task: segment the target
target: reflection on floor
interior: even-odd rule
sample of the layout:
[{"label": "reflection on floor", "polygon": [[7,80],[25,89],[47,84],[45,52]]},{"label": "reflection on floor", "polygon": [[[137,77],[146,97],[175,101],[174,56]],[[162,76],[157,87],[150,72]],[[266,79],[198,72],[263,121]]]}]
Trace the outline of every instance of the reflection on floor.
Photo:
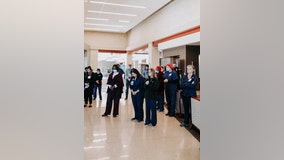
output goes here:
[{"label": "reflection on floor", "polygon": [[121,159],[138,160],[195,160],[200,160],[200,143],[187,129],[179,126],[180,122],[176,118],[164,116],[166,112],[158,112],[157,115],[158,118],[156,127],[149,126],[145,126],[143,121],[139,123],[131,121],[133,114],[133,109],[131,97],[128,97],[128,100],[124,100],[124,94],[120,102],[119,114],[117,118],[111,116],[105,117],[101,117],[105,110],[106,98],[106,88],[103,88],[102,92],[103,96],[103,101],[97,100],[93,101],[93,108],[84,108],[84,112],[85,116],[84,121],[85,122],[84,127],[85,135],[84,139],[85,145],[84,149],[85,153],[85,160],[117,160]]}]

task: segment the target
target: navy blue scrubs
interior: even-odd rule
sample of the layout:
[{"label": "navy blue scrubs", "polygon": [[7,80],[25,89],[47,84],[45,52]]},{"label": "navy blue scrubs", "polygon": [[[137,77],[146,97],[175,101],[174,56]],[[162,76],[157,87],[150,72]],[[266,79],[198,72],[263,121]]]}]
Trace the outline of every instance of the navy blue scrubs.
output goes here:
[{"label": "navy blue scrubs", "polygon": [[132,91],[136,91],[139,90],[139,92],[135,95],[134,95],[131,93],[132,102],[134,107],[134,111],[135,115],[134,118],[139,121],[143,121],[144,114],[143,109],[144,91],[144,78],[142,77],[138,77],[135,79],[136,78],[131,78],[130,83],[130,88]]},{"label": "navy blue scrubs", "polygon": [[198,81],[197,75],[193,74],[190,79],[189,79],[187,75],[183,76],[181,83],[182,93],[181,91],[181,96],[183,101],[184,111],[184,123],[190,125],[192,124],[192,119],[191,102],[191,97],[196,97],[196,88]]},{"label": "navy blue scrubs", "polygon": [[168,107],[168,111],[167,115],[174,116],[175,114],[176,97],[176,94],[178,82],[178,76],[175,70],[170,71],[172,72],[166,71],[164,75],[164,79],[168,79],[168,82],[163,84],[165,85],[165,87],[166,99]]}]

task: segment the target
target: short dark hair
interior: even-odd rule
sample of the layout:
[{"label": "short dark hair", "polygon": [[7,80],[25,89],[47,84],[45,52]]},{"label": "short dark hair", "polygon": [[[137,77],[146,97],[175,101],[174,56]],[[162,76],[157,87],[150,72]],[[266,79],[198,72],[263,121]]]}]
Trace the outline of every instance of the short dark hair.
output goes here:
[{"label": "short dark hair", "polygon": [[114,64],[112,67],[113,70],[115,68],[117,71],[119,68],[117,64]]},{"label": "short dark hair", "polygon": [[89,70],[93,71],[91,67],[92,66],[88,66],[84,69],[91,69]]}]

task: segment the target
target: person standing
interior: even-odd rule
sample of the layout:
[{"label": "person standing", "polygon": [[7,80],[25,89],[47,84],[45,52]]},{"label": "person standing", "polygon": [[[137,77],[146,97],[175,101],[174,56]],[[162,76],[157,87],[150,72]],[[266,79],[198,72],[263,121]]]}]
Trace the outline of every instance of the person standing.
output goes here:
[{"label": "person standing", "polygon": [[118,72],[119,68],[117,65],[113,65],[111,74],[109,76],[107,82],[108,87],[107,90],[107,96],[106,109],[103,115],[102,115],[103,117],[107,116],[111,114],[112,104],[113,103],[114,103],[113,116],[113,117],[117,117],[117,116],[119,113],[119,100],[120,100],[123,89],[124,84],[123,83],[122,74]]},{"label": "person standing", "polygon": [[133,68],[131,71],[132,78],[131,79],[130,84],[130,88],[132,101],[134,108],[134,117],[130,120],[135,120],[139,122],[143,121],[144,112],[143,111],[144,90],[144,79],[141,75],[137,69]]},{"label": "person standing", "polygon": [[182,90],[181,95],[183,103],[184,109],[184,122],[179,125],[182,127],[192,127],[192,120],[191,101],[191,97],[196,97],[196,88],[198,81],[198,79],[195,73],[194,72],[194,66],[192,65],[188,65],[187,68],[187,74],[183,76],[182,80],[181,81],[181,88]]},{"label": "person standing", "polygon": [[149,65],[145,65],[145,69],[143,70],[142,75],[144,78],[144,79],[148,79],[148,75]]},{"label": "person standing", "polygon": [[99,68],[98,68],[96,73],[94,75],[94,87],[93,94],[94,100],[96,99],[97,95],[97,89],[99,92],[99,97],[101,101],[102,99],[101,89],[102,87],[102,80],[103,76],[102,73],[101,73]]},{"label": "person standing", "polygon": [[169,64],[166,65],[166,71],[164,75],[164,81],[165,87],[166,99],[168,107],[168,113],[166,115],[171,117],[175,116],[175,112],[176,98],[176,94],[178,81],[178,77],[177,73],[172,69],[174,69],[173,65],[169,63]]},{"label": "person standing", "polygon": [[129,99],[128,98],[128,93],[130,84],[131,76],[131,72],[132,66],[133,65],[129,64],[127,70],[126,68],[125,77],[126,85],[125,96],[125,100]]},{"label": "person standing", "polygon": [[144,86],[144,90],[145,88],[144,94],[146,101],[146,116],[145,125],[153,124],[152,125],[152,126],[156,126],[157,122],[156,103],[156,102],[158,95],[158,88],[159,82],[156,76],[155,71],[153,68],[151,68],[148,73],[148,77],[150,77],[145,81]]},{"label": "person standing", "polygon": [[159,112],[163,112],[164,110],[164,80],[163,75],[162,68],[161,66],[157,66],[156,69],[156,73],[159,83],[157,91],[158,93],[157,108]]},{"label": "person standing", "polygon": [[92,107],[92,97],[94,85],[94,74],[92,69],[89,65],[87,68],[86,66],[86,74],[84,74],[84,100],[85,102],[84,107],[88,107],[87,106],[89,100],[89,107]]}]

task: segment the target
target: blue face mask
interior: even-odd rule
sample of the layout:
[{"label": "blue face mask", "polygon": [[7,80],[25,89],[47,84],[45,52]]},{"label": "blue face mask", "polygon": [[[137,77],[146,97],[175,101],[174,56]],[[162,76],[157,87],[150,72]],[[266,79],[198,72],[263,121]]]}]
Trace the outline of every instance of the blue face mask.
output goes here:
[{"label": "blue face mask", "polygon": [[115,69],[114,68],[113,73],[117,73],[117,70]]},{"label": "blue face mask", "polygon": [[170,68],[168,67],[166,67],[166,71],[170,71]]}]

